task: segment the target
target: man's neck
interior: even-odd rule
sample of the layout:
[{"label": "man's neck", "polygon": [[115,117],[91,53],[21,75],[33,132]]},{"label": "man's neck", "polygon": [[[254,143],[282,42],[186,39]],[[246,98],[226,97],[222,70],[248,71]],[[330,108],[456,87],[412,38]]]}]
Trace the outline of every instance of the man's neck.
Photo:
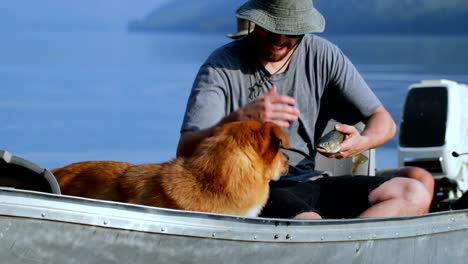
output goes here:
[{"label": "man's neck", "polygon": [[[290,61],[286,59],[281,60],[283,61],[275,62],[270,62],[262,63],[267,71],[271,74],[278,74],[287,71]],[[286,65],[283,64],[287,63],[286,64]]]}]

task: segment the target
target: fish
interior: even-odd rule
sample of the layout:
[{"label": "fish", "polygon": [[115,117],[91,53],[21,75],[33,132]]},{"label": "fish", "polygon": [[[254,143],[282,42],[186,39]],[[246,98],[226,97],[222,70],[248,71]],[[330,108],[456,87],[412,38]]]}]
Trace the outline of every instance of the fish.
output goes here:
[{"label": "fish", "polygon": [[[317,151],[324,153],[338,153],[341,148],[341,144],[345,138],[345,134],[336,130],[332,130],[323,136],[317,141],[316,146]],[[361,153],[352,158],[352,170],[351,175],[355,175],[360,165],[368,161],[368,157]]]},{"label": "fish", "polygon": [[326,153],[337,153],[339,152],[341,148],[341,144],[344,140],[345,138],[345,134],[336,130],[331,130],[331,131],[327,133],[318,140],[316,144],[316,148],[319,152]]}]

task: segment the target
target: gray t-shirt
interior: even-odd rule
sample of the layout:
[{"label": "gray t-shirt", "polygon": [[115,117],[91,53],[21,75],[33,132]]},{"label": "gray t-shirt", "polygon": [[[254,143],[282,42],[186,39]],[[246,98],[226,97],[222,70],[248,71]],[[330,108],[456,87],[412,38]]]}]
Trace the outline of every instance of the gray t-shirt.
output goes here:
[{"label": "gray t-shirt", "polygon": [[[224,117],[266,92],[275,84],[278,90],[278,94],[294,97],[296,101],[296,107],[300,110],[299,121],[293,123],[286,131],[290,138],[292,148],[302,151],[313,157],[315,156],[314,143],[318,136],[322,133],[327,121],[332,118],[344,123],[353,124],[363,120],[371,114],[381,103],[365,82],[354,66],[338,47],[326,40],[316,35],[306,34],[293,54],[287,71],[272,76],[256,59],[253,49],[249,44],[248,37],[229,43],[214,51],[201,67],[194,82],[181,129],[195,131],[213,126]],[[295,152],[287,152],[290,159],[290,165],[300,168],[314,169],[314,161]]]}]

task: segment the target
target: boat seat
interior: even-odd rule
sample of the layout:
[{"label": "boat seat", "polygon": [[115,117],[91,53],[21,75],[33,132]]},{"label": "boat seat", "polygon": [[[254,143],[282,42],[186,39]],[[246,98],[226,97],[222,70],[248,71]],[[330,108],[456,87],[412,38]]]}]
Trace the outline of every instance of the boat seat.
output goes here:
[{"label": "boat seat", "polygon": [[50,171],[22,158],[12,154],[4,150],[0,150],[0,187],[19,189],[43,192],[58,194],[60,194],[60,188],[54,176]]},{"label": "boat seat", "polygon": [[[326,172],[329,176],[352,175],[364,175],[375,176],[376,166],[375,149],[371,149],[362,153],[368,160],[360,159],[359,156],[351,158],[343,159],[339,160],[339,159],[328,158],[318,153],[315,158],[316,169],[322,171]],[[338,123],[334,120],[330,120],[326,126],[322,134],[322,135],[334,129],[334,125]],[[355,126],[360,132],[362,132],[365,126],[362,122],[355,124]]]}]

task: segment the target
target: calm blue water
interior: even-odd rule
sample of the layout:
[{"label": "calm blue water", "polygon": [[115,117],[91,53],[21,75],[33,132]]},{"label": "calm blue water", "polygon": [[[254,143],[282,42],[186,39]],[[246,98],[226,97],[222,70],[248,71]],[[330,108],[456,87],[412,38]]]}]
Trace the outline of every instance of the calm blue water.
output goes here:
[{"label": "calm blue water", "polygon": [[[39,30],[3,30],[0,45],[0,149],[4,149],[28,159],[42,166],[51,168],[82,160],[103,159],[118,159],[136,163],[165,161],[174,158],[182,118],[193,79],[199,67],[210,51],[230,40],[219,34],[127,33],[122,22],[118,27],[91,28],[78,26],[70,30],[48,30],[47,24]],[[468,37],[327,36],[338,44],[357,66],[396,120],[399,121],[403,102],[407,87],[412,83],[425,79],[445,78],[468,83]],[[396,166],[396,138],[377,151],[379,168]]]}]

